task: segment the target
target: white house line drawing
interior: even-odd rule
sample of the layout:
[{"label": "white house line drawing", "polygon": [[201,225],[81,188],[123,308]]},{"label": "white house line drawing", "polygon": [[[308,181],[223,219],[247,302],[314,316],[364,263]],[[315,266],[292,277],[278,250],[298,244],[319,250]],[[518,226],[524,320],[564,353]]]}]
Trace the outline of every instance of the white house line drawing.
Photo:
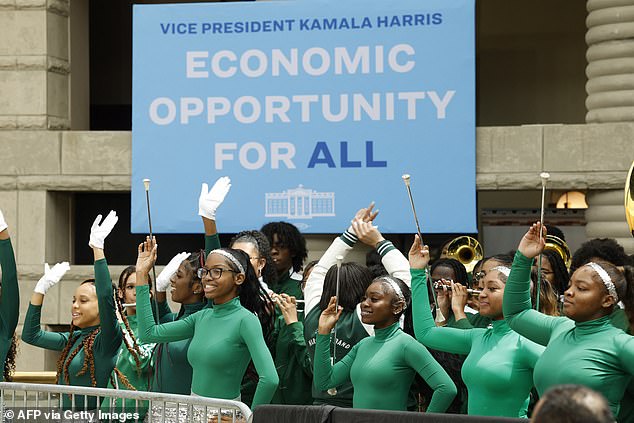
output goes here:
[{"label": "white house line drawing", "polygon": [[316,217],[322,217],[335,216],[335,192],[320,192],[307,188],[300,184],[297,188],[292,188],[282,192],[272,193],[265,193],[265,217],[281,217],[291,219],[310,219]]}]

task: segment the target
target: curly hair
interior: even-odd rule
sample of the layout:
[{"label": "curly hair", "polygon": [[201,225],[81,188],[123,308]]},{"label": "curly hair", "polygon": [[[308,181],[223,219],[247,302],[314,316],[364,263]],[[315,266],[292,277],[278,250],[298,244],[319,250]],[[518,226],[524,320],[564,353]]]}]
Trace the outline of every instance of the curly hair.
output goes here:
[{"label": "curly hair", "polygon": [[6,358],[4,365],[3,374],[3,380],[7,382],[11,382],[13,374],[15,371],[16,365],[15,361],[17,354],[17,343],[18,345],[17,335],[14,333],[12,337],[11,342]]},{"label": "curly hair", "polygon": [[300,232],[296,226],[286,222],[271,222],[266,224],[261,228],[261,232],[268,238],[270,244],[273,245],[273,235],[277,234],[279,242],[286,246],[290,251],[292,256],[293,270],[297,272],[301,271],[304,262],[307,257],[307,252],[306,241],[304,237]]},{"label": "curly hair", "polygon": [[624,249],[615,239],[609,238],[597,238],[584,242],[575,252],[572,257],[570,272],[571,276],[578,268],[592,260],[600,259],[611,263],[616,266],[622,266],[627,263],[628,257]]}]

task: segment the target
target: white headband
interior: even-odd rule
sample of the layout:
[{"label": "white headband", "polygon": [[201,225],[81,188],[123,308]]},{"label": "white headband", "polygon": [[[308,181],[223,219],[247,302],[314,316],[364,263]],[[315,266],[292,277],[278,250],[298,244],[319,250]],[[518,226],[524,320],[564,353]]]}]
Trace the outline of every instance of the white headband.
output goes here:
[{"label": "white headband", "polygon": [[385,277],[381,277],[381,281],[386,282],[390,285],[399,299],[400,300],[404,303],[403,309],[404,311],[407,307],[406,301],[401,289],[396,281],[394,281],[391,277],[387,276],[383,276]]},{"label": "white headband", "polygon": [[586,264],[586,265],[591,267],[600,277],[606,288],[609,294],[613,296],[616,302],[618,302],[618,296],[616,288],[609,275],[603,267],[598,264],[594,262],[590,262]]},{"label": "white headband", "polygon": [[227,252],[227,251],[220,249],[215,249],[210,252],[210,254],[219,254],[228,259],[238,268],[239,273],[245,274],[245,272],[244,268],[240,263],[232,254]]},{"label": "white headband", "polygon": [[510,274],[511,269],[509,267],[505,266],[497,266],[493,268],[492,267],[491,271],[498,271],[503,274],[508,278]]}]

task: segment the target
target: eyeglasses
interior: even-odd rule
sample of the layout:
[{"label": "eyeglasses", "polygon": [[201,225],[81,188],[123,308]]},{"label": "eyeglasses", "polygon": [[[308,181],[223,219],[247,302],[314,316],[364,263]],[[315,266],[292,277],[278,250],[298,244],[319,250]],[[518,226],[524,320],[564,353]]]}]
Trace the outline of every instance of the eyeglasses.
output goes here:
[{"label": "eyeglasses", "polygon": [[479,271],[473,274],[473,279],[475,283],[478,283],[486,274],[486,272],[484,271]]},{"label": "eyeglasses", "polygon": [[228,271],[228,272],[237,273],[237,272],[231,269],[218,268],[214,268],[208,269],[204,267],[202,267],[197,270],[197,275],[199,279],[203,279],[207,274],[209,274],[211,279],[214,280],[218,279],[222,276],[223,272]]}]

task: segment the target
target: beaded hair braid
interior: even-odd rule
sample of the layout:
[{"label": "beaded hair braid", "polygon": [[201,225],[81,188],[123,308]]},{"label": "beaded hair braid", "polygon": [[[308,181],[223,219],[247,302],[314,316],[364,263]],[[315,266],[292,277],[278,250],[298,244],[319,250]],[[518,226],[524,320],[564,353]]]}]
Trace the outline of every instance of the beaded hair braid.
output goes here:
[{"label": "beaded hair braid", "polygon": [[136,339],[133,332],[130,327],[122,304],[119,295],[115,295],[115,301],[118,313],[125,326],[127,335],[129,335],[132,341],[132,345],[130,345],[130,341],[126,335],[123,336],[123,341],[127,349],[135,360],[137,371],[140,375],[141,369],[141,365],[140,361],[139,356],[141,352]]},{"label": "beaded hair braid", "polygon": [[84,361],[83,366],[75,376],[79,376],[84,375],[90,366],[90,371],[91,383],[94,388],[97,384],[95,376],[94,359],[93,348],[96,335],[100,332],[100,328],[95,329],[69,354],[70,349],[77,339],[73,337],[74,328],[72,325],[68,343],[62,352],[57,363],[57,375],[58,379],[63,374],[64,382],[68,385],[70,385],[70,376],[68,371],[69,365],[82,348],[84,349]]},{"label": "beaded hair braid", "polygon": [[10,347],[7,353],[6,362],[5,360],[3,372],[4,381],[11,382],[12,380],[12,376],[15,370],[15,360],[17,353],[17,339],[15,333],[12,338]]}]

